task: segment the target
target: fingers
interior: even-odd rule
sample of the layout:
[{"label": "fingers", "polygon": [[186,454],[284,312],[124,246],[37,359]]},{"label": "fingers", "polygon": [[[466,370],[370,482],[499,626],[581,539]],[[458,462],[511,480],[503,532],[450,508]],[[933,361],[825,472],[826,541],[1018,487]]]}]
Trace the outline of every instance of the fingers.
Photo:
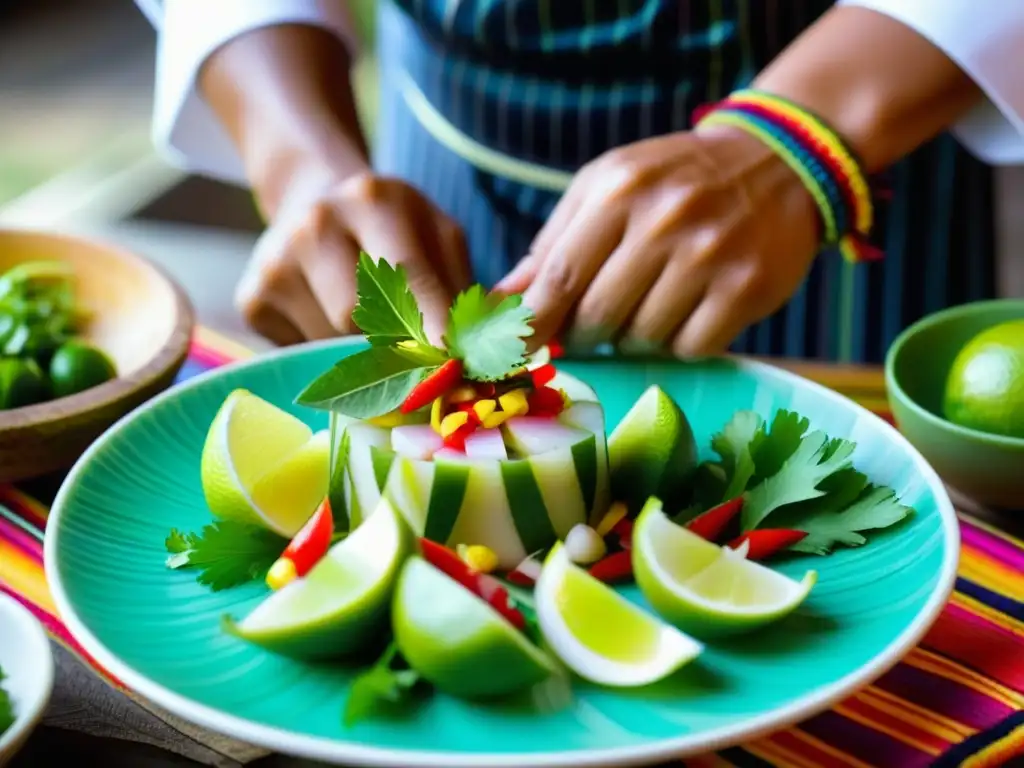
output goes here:
[{"label": "fingers", "polygon": [[557,333],[604,263],[619,245],[625,229],[625,216],[618,209],[598,205],[588,206],[579,211],[546,256],[537,255],[541,262],[535,278],[524,293],[524,303],[534,311],[535,317],[533,322],[535,333],[531,338],[532,346],[540,345]]},{"label": "fingers", "polygon": [[436,236],[434,232],[426,233],[407,209],[379,206],[360,210],[356,216],[346,213],[346,220],[355,238],[369,254],[379,254],[394,264],[401,264],[405,270],[409,286],[416,298],[424,319],[425,330],[429,339],[436,344],[440,343],[444,330],[451,301],[451,293],[439,277],[427,253]]},{"label": "fingers", "polygon": [[682,357],[688,357],[718,355],[726,351],[731,343],[752,321],[748,313],[740,309],[742,297],[734,292],[725,290],[716,290],[708,293],[693,312],[672,341],[672,350],[675,355]]},{"label": "fingers", "polygon": [[332,206],[319,204],[314,209],[302,241],[293,250],[312,294],[334,331],[343,335],[359,333],[352,320],[352,315],[357,299],[355,279],[355,272],[359,251],[358,246],[341,223]]},{"label": "fingers", "polygon": [[335,332],[316,300],[296,261],[278,257],[272,260],[252,261],[236,292],[236,304],[245,319],[257,332],[278,344],[295,344],[307,339],[330,338]]},{"label": "fingers", "polygon": [[[668,260],[668,254],[657,250],[642,234],[631,236],[627,230],[625,239],[601,268],[579,303],[570,334],[571,343],[589,346],[614,340],[628,323],[630,318],[658,279]],[[663,306],[664,311],[670,306]]]},{"label": "fingers", "polygon": [[540,267],[540,259],[532,255],[527,255],[520,260],[511,271],[495,286],[494,291],[499,294],[510,295],[523,293],[535,279]]},{"label": "fingers", "polygon": [[440,211],[432,210],[427,213],[431,220],[437,245],[431,261],[435,264],[447,288],[452,296],[469,287],[472,277],[468,248],[465,236],[460,226],[453,220]]}]

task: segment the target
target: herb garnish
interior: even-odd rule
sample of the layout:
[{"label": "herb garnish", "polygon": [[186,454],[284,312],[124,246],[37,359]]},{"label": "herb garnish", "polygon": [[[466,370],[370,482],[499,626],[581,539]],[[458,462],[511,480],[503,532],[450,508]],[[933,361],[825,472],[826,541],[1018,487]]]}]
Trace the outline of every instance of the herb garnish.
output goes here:
[{"label": "herb garnish", "polygon": [[740,524],[742,532],[767,528],[800,530],[809,534],[788,549],[811,554],[828,555],[836,545],[859,546],[867,542],[864,531],[881,529],[896,524],[913,513],[913,509],[901,503],[892,489],[870,484],[866,476],[851,465],[855,443],[841,438],[829,438],[823,431],[808,431],[809,420],[792,411],[778,410],[769,426],[755,411],[739,411],[712,440],[712,448],[721,460],[702,464],[698,471],[697,503],[676,518],[683,523],[715,504],[744,495]]},{"label": "herb garnish", "polygon": [[356,677],[352,684],[344,709],[343,720],[347,727],[362,719],[375,714],[384,709],[394,709],[406,704],[411,700],[415,688],[421,681],[420,675],[410,668],[398,650],[396,643],[392,641],[378,660],[369,668]]},{"label": "herb garnish", "polygon": [[0,667],[0,734],[3,734],[15,721],[16,717],[13,704],[9,696],[3,687],[2,683],[6,676]]},{"label": "herb garnish", "polygon": [[414,387],[450,359],[461,360],[465,379],[479,381],[502,380],[525,365],[526,338],[534,332],[529,323],[533,315],[518,295],[501,298],[488,295],[479,284],[457,295],[452,305],[443,337],[445,349],[438,348],[429,343],[424,330],[423,318],[408,284],[405,269],[362,253],[356,268],[357,298],[353,319],[372,347],[345,358],[312,382],[298,397],[296,402],[309,407],[337,412],[358,419],[372,418],[392,411],[402,403]]},{"label": "herb garnish", "polygon": [[220,520],[204,527],[200,533],[185,533],[173,528],[165,542],[169,555],[166,565],[172,569],[194,567],[200,569],[197,579],[198,583],[208,586],[213,592],[264,578],[267,572],[288,544],[287,540],[270,531],[258,526],[231,520]]}]

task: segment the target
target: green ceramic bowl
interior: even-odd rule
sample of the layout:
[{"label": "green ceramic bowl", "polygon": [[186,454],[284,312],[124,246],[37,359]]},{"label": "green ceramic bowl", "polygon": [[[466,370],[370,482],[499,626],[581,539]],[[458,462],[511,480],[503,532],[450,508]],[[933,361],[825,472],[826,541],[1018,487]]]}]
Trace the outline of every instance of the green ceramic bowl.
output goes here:
[{"label": "green ceramic bowl", "polygon": [[1024,439],[995,435],[959,426],[948,421],[942,416],[942,402],[947,376],[956,356],[965,344],[979,332],[1006,321],[1024,318],[1024,300],[994,300],[963,305],[927,316],[905,330],[892,345],[887,355],[885,371],[889,403],[899,429],[950,486],[980,504],[997,508],[1024,509]]}]

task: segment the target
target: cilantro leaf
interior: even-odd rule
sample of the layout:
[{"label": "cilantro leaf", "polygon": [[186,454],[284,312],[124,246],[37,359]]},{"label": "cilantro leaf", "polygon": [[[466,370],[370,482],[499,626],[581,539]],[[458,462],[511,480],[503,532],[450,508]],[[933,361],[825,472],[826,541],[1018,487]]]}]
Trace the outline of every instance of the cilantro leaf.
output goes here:
[{"label": "cilantro leaf", "polygon": [[185,533],[173,528],[164,544],[170,554],[166,564],[172,569],[194,567],[199,569],[198,582],[216,591],[264,578],[266,573],[287,546],[287,540],[261,527],[232,520],[221,520],[204,527],[200,533]]},{"label": "cilantro leaf", "polygon": [[410,340],[429,346],[429,341],[424,330],[423,317],[418,307],[415,297],[409,288],[404,267],[393,266],[382,258],[376,262],[365,252],[361,252],[356,268],[357,302],[352,319],[373,346],[387,346],[403,341]]},{"label": "cilantro leaf", "polygon": [[15,721],[16,717],[13,704],[9,696],[1,684],[6,677],[1,667],[0,669],[0,734],[3,734]]},{"label": "cilantro leaf", "polygon": [[712,448],[721,458],[721,464],[730,479],[721,497],[722,501],[729,500],[743,493],[755,472],[755,464],[750,449],[763,424],[762,418],[754,411],[745,410],[737,412],[721,432],[712,437]]},{"label": "cilantro leaf", "polygon": [[797,448],[786,460],[778,471],[747,492],[741,515],[742,531],[748,531],[756,527],[775,510],[786,505],[818,498],[825,495],[827,491],[817,488],[825,478],[839,471],[850,467],[854,445],[850,442],[830,443],[824,432],[814,431],[804,437]]},{"label": "cilantro leaf", "polygon": [[413,689],[421,680],[419,674],[410,668],[400,655],[396,644],[392,641],[382,655],[373,665],[354,680],[345,704],[343,719],[346,726],[352,726],[355,722],[372,715],[383,709],[398,708],[411,700]]},{"label": "cilantro leaf", "polygon": [[413,388],[444,361],[443,353],[432,348],[416,350],[388,347],[373,347],[344,358],[308,385],[295,401],[299,404],[318,409],[331,410],[358,419],[372,418],[394,410],[403,402]]},{"label": "cilantro leaf", "polygon": [[462,361],[466,378],[488,381],[502,379],[526,363],[526,338],[534,333],[529,323],[533,316],[531,310],[523,305],[521,295],[512,295],[499,300],[485,293],[483,286],[475,285],[457,296],[452,306],[444,339],[450,354]]},{"label": "cilantro leaf", "polygon": [[762,425],[751,442],[750,451],[756,470],[752,485],[757,485],[766,478],[777,474],[788,459],[796,452],[810,424],[809,420],[793,411],[781,409],[775,413],[770,426]]},{"label": "cilantro leaf", "polygon": [[806,531],[809,535],[789,548],[792,550],[826,556],[838,544],[852,547],[861,546],[868,540],[860,532],[885,528],[898,523],[913,513],[913,509],[900,503],[893,489],[868,485],[854,501],[841,511],[807,510],[790,514],[788,510],[780,512],[780,519],[785,519],[785,527]]}]

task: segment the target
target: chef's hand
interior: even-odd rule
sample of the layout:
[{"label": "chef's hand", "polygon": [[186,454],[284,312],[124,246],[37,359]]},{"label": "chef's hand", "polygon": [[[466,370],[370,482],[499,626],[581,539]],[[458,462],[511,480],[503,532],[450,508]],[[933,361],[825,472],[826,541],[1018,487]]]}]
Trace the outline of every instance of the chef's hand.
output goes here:
[{"label": "chef's hand", "polygon": [[355,270],[360,251],[404,267],[409,284],[423,314],[428,336],[439,342],[452,297],[469,284],[470,276],[465,241],[458,225],[413,188],[402,181],[373,175],[369,171],[348,177],[291,205],[286,198],[272,225],[260,239],[236,292],[236,303],[244,318],[256,331],[280,345],[358,332],[351,319],[356,300]]},{"label": "chef's hand", "polygon": [[353,63],[346,45],[334,35],[316,27],[285,24],[255,29],[232,40],[212,55],[200,74],[201,91],[233,140],[263,217],[273,223],[259,241],[236,292],[236,305],[253,329],[277,343],[286,344],[355,332],[351,317],[356,300],[355,268],[360,250],[403,266],[424,316],[427,333],[439,340],[452,296],[470,280],[466,248],[459,227],[409,184],[373,174],[359,122],[351,82],[345,75]]},{"label": "chef's hand", "polygon": [[568,341],[587,345],[615,341],[624,351],[666,348],[681,356],[722,353],[744,328],[775,312],[795,293],[808,272],[818,247],[815,205],[796,175],[760,142],[735,128],[708,129],[653,138],[610,151],[582,168],[533,243],[529,254],[497,287],[502,293],[524,293],[524,302],[535,311],[536,345],[561,332]]}]

